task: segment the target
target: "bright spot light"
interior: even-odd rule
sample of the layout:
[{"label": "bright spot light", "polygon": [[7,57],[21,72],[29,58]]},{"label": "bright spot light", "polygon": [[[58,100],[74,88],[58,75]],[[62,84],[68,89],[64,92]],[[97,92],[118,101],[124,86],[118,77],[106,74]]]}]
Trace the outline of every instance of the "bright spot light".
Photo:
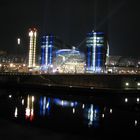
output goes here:
[{"label": "bright spot light", "polygon": [[138,122],[139,121],[135,120],[135,126],[137,126]]},{"label": "bright spot light", "polygon": [[75,112],[75,108],[73,108],[73,115]]},{"label": "bright spot light", "polygon": [[17,40],[17,44],[20,45],[21,41],[19,37]]},{"label": "bright spot light", "polygon": [[102,114],[102,118],[104,118],[104,116],[106,115]]},{"label": "bright spot light", "polygon": [[64,104],[64,101],[62,99],[61,103],[63,107]]},{"label": "bright spot light", "polygon": [[137,102],[139,102],[140,100],[139,98],[137,98]]},{"label": "bright spot light", "polygon": [[32,108],[31,110],[31,116],[35,115],[34,114],[34,110]]},{"label": "bright spot light", "polygon": [[84,103],[82,106],[83,110],[85,107]]},{"label": "bright spot light", "polygon": [[14,115],[17,119],[17,114],[18,110],[16,106]]},{"label": "bright spot light", "polygon": [[33,31],[30,31],[29,34],[30,37],[34,36],[33,35]]},{"label": "bright spot light", "polygon": [[49,101],[46,106],[47,110],[49,107]]},{"label": "bright spot light", "polygon": [[114,110],[110,109],[110,113],[112,113],[112,111]]},{"label": "bright spot light", "polygon": [[22,105],[24,105],[24,99],[22,99]]},{"label": "bright spot light", "polygon": [[9,98],[12,98],[12,95],[9,95]]},{"label": "bright spot light", "polygon": [[30,115],[30,109],[28,108],[27,107],[25,113],[28,118]]},{"label": "bright spot light", "polygon": [[138,81],[137,86],[140,86],[140,82],[139,83]]},{"label": "bright spot light", "polygon": [[73,101],[71,104],[71,107],[75,106],[74,105]]},{"label": "bright spot light", "polygon": [[10,67],[13,67],[13,63],[10,63]]},{"label": "bright spot light", "polygon": [[0,68],[2,65],[3,64],[0,64]]},{"label": "bright spot light", "polygon": [[129,83],[127,82],[124,84],[127,86],[129,86]]},{"label": "bright spot light", "polygon": [[35,30],[34,34],[35,38],[37,36],[37,32]]},{"label": "bright spot light", "polygon": [[128,102],[128,98],[125,98],[125,102],[127,103]]},{"label": "bright spot light", "polygon": [[34,96],[32,96],[32,102],[34,102]]}]

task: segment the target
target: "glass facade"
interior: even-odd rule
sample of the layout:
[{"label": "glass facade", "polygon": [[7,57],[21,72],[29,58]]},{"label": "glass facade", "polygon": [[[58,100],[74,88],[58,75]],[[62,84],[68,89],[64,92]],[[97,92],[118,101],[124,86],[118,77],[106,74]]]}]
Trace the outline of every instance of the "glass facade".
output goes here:
[{"label": "glass facade", "polygon": [[103,32],[95,32],[93,31],[89,33],[88,32],[86,41],[87,53],[87,71],[93,72],[97,73],[95,72],[100,72],[104,70],[105,66],[106,58],[106,53],[107,47],[104,34]]},{"label": "glass facade", "polygon": [[42,38],[41,53],[41,66],[44,67],[48,67],[48,65],[52,65],[53,53],[54,47],[55,49],[54,44],[54,36],[43,36]]},{"label": "glass facade", "polygon": [[41,53],[41,66],[42,70],[46,70],[44,71],[48,70],[48,69],[53,67],[55,59],[56,59],[56,54],[57,50],[65,48],[71,48],[69,47],[71,46],[67,45],[57,37],[52,35],[47,35],[49,36],[43,36],[42,38]]}]

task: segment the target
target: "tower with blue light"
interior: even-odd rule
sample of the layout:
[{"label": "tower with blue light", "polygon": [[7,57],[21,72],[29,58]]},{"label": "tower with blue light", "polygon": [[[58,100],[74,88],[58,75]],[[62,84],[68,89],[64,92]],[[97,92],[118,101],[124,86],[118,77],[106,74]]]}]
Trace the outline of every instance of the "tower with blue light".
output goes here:
[{"label": "tower with blue light", "polygon": [[70,48],[70,46],[64,42],[59,38],[53,35],[47,35],[42,37],[41,53],[41,70],[51,72],[52,69],[53,71],[54,65],[54,61],[56,62],[57,51],[60,49],[66,48]]},{"label": "tower with blue light", "polygon": [[97,32],[93,31],[89,33],[88,32],[86,40],[87,54],[87,60],[86,64],[87,66],[87,70],[88,72],[97,73],[101,73],[105,68],[106,58],[107,44],[106,46],[105,34],[102,32]]},{"label": "tower with blue light", "polygon": [[41,67],[47,70],[48,67],[52,65],[53,60],[51,59],[53,59],[53,55],[54,43],[54,36],[50,35],[51,36],[43,36],[42,38],[41,53]]}]

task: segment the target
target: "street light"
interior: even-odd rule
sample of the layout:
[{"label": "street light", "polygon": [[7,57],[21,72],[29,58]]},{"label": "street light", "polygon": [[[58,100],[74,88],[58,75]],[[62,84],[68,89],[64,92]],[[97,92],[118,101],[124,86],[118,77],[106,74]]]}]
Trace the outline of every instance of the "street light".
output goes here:
[{"label": "street light", "polygon": [[17,38],[17,44],[20,45],[21,43],[21,42],[20,38]]}]

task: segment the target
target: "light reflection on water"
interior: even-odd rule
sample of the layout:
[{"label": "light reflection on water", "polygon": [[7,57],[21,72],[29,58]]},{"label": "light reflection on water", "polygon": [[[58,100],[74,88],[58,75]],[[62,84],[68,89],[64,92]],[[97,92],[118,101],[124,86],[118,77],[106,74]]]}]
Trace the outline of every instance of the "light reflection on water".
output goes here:
[{"label": "light reflection on water", "polygon": [[[3,113],[7,117],[15,120],[28,122],[33,123],[38,123],[42,126],[52,126],[54,127],[59,126],[66,128],[70,128],[71,126],[74,128],[78,128],[99,129],[106,129],[108,130],[124,128],[130,129],[139,128],[140,116],[140,108],[138,100],[136,100],[140,97],[135,97],[131,98],[125,97],[119,98],[120,103],[117,103],[120,105],[119,108],[116,106],[112,106],[108,104],[104,103],[104,105],[100,102],[96,101],[95,103],[90,101],[91,102],[84,102],[76,99],[72,100],[72,96],[71,98],[63,99],[63,97],[53,97],[45,95],[40,95],[32,92],[29,94],[16,94],[14,93],[6,96],[5,100],[2,100],[3,104],[7,107],[6,108]],[[0,108],[0,112],[2,108],[2,106],[1,105]],[[132,107],[130,110],[130,106]],[[127,98],[127,103],[126,101]]]}]

